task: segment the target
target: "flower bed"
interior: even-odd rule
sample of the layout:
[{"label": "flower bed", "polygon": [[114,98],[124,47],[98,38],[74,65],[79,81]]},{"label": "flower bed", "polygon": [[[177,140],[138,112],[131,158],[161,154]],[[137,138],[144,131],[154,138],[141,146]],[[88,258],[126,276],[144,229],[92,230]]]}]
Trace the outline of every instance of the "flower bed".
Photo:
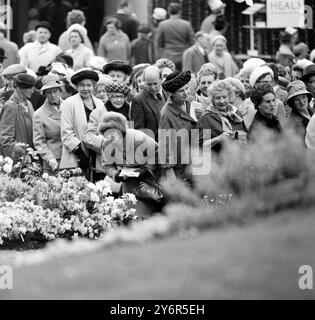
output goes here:
[{"label": "flower bed", "polygon": [[137,202],[134,194],[125,194],[120,198],[115,199],[111,194],[109,183],[105,181],[101,181],[94,184],[87,181],[84,177],[78,176],[80,169],[61,172],[58,177],[54,177],[46,175],[40,176],[32,170],[33,162],[22,161],[14,165],[11,159],[0,157],[0,243],[1,247],[10,247],[13,243],[19,246],[33,241],[44,242],[58,238],[64,238],[71,239],[79,237],[85,237],[91,239],[99,239],[104,232],[118,228],[140,220],[135,214],[135,209],[131,208]]}]

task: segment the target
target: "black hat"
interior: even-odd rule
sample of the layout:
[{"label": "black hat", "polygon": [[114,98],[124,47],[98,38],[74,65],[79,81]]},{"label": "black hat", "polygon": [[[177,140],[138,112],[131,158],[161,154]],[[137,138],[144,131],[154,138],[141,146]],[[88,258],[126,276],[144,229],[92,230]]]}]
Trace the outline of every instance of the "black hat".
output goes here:
[{"label": "black hat", "polygon": [[315,64],[312,64],[308,66],[304,69],[303,75],[301,79],[303,82],[307,82],[310,77],[314,75],[315,75]]},{"label": "black hat", "polygon": [[131,74],[132,70],[132,67],[120,60],[114,60],[108,63],[103,66],[103,70],[104,74],[108,74],[111,71],[121,71],[128,75]]},{"label": "black hat", "polygon": [[174,71],[166,77],[165,81],[162,84],[163,89],[168,92],[173,93],[174,93],[179,89],[188,83],[191,79],[191,72],[189,71],[185,71],[181,72],[177,71]]},{"label": "black hat", "polygon": [[73,66],[73,58],[69,55],[63,52],[59,54],[58,54],[55,59],[55,62],[61,62],[66,63],[71,69]]},{"label": "black hat", "polygon": [[71,78],[71,82],[75,85],[76,85],[81,81],[86,79],[90,79],[96,81],[96,83],[99,79],[99,78],[98,73],[92,70],[86,69],[81,69],[74,73]]},{"label": "black hat", "polygon": [[6,59],[7,57],[5,55],[5,51],[1,46],[0,49],[0,59]]},{"label": "black hat", "polygon": [[23,74],[19,74],[14,77],[14,85],[19,87],[20,88],[25,89],[34,87],[36,81],[34,77],[28,74],[27,74],[21,73]]},{"label": "black hat", "polygon": [[35,28],[36,31],[39,27],[40,27],[48,29],[51,33],[52,31],[51,24],[47,21],[40,21]]}]

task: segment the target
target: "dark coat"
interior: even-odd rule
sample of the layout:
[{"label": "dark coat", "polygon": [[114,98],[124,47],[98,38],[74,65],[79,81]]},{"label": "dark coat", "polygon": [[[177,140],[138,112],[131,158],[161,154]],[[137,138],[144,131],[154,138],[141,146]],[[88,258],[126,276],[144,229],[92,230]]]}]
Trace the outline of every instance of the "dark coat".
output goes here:
[{"label": "dark coat", "polygon": [[[173,103],[171,96],[170,96],[167,101],[161,112],[161,116],[159,124],[159,129],[167,130],[172,129],[174,134],[169,134],[170,139],[166,139],[165,134],[164,136],[160,130],[159,135],[159,154],[161,166],[163,169],[173,168],[176,176],[180,178],[186,178],[186,170],[191,161],[190,147],[194,143],[191,139],[191,130],[196,128],[196,121],[189,115],[190,111],[190,102],[187,103],[187,113]],[[184,136],[180,135],[181,139],[178,138],[180,129]],[[185,150],[182,150],[182,146],[184,146]]]},{"label": "dark coat", "polygon": [[[200,131],[199,134],[199,145],[202,146],[205,140],[212,139],[222,134],[224,131],[223,132],[222,122],[218,114],[210,110],[207,110],[205,114],[198,120],[197,126]],[[231,124],[234,131],[242,131],[247,132],[247,129],[245,124],[244,121],[240,122],[232,121],[232,119],[229,119],[230,124]],[[220,151],[222,147],[221,143],[218,143],[213,146],[213,150],[216,151]],[[203,130],[206,129],[211,129],[210,136],[205,137]],[[237,114],[240,115],[238,112],[237,110]]]},{"label": "dark coat", "polygon": [[277,135],[281,133],[282,132],[282,128],[278,118],[274,116],[272,118],[268,118],[263,115],[258,109],[248,131],[248,138],[250,141],[254,141],[259,139],[263,131],[267,130],[268,131]]},{"label": "dark coat", "polygon": [[134,128],[142,130],[147,129],[151,130],[154,134],[154,137],[157,142],[158,138],[158,131],[160,118],[160,114],[161,110],[165,104],[166,101],[162,94],[162,100],[158,100],[145,90],[135,96],[132,101],[131,106],[131,120],[134,121]]},{"label": "dark coat", "polygon": [[33,143],[33,129],[32,120],[34,111],[31,103],[27,101],[28,107],[27,105],[28,112],[25,111],[18,96],[14,93],[8,101],[4,105],[0,115],[0,143],[4,155],[12,158],[15,144],[19,142],[27,144],[32,148],[34,148]]},{"label": "dark coat", "polygon": [[139,22],[130,15],[122,13],[118,13],[114,16],[121,22],[121,30],[128,35],[130,41],[131,41],[137,38],[137,30],[139,23]]}]

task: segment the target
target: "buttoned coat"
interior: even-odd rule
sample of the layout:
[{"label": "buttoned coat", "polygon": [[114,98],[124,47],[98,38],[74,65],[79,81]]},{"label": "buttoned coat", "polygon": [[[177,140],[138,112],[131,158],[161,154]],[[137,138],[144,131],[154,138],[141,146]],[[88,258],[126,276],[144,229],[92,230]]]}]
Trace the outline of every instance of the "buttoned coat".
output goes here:
[{"label": "buttoned coat", "polygon": [[[63,145],[61,161],[60,165],[60,169],[73,168],[78,167],[78,160],[76,156],[72,151],[81,143],[84,151],[88,157],[89,152],[83,141],[84,139],[84,134],[87,130],[88,124],[85,111],[83,102],[81,97],[79,93],[75,94],[75,95],[68,98],[62,103],[61,107],[61,138]],[[103,108],[104,106],[102,101],[96,97],[92,96],[93,101],[96,108]]]},{"label": "buttoned coat", "polygon": [[[189,115],[190,111],[190,102],[186,103],[188,109],[187,112],[183,111],[180,107],[175,105],[172,100],[171,95],[161,111],[161,116],[159,124],[159,156],[161,167],[165,169],[173,168],[176,175],[181,178],[185,178],[185,171],[188,164],[190,164],[191,155],[190,154],[192,142],[191,139],[191,130],[196,128],[196,121]],[[168,129],[173,129],[173,134],[167,133]],[[179,144],[176,134],[182,138]],[[164,133],[169,134],[170,138],[167,140]],[[164,128],[164,132],[160,130]],[[179,132],[181,129],[182,135]]]},{"label": "buttoned coat", "polygon": [[13,158],[13,151],[15,144],[19,142],[27,144],[33,148],[33,137],[32,120],[34,111],[31,103],[27,100],[27,113],[24,108],[19,97],[14,93],[10,98],[4,105],[0,115],[0,144],[4,155]]},{"label": "buttoned coat", "polygon": [[202,65],[206,62],[205,58],[197,47],[198,46],[194,45],[184,51],[183,56],[183,70],[188,70],[195,74],[199,71]]},{"label": "buttoned coat", "polygon": [[[144,131],[157,141],[158,139],[158,132],[160,117],[160,113],[166,101],[162,94],[162,100],[159,100],[156,98],[146,90],[144,90],[135,96],[132,101],[131,106],[131,120],[134,121],[134,128]],[[154,137],[147,131],[145,129],[151,130],[154,134]]]},{"label": "buttoned coat", "polygon": [[46,99],[44,103],[34,114],[33,119],[33,136],[34,146],[43,160],[43,169],[50,169],[48,162],[53,159],[60,160],[62,153],[62,146],[60,125],[61,117],[61,113],[55,108],[50,105]]}]

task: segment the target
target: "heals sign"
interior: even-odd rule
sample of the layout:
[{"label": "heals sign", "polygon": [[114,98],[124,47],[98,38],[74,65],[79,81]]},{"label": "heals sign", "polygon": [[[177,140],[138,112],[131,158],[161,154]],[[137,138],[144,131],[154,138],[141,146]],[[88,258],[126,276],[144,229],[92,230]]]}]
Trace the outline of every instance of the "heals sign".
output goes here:
[{"label": "heals sign", "polygon": [[304,0],[267,0],[267,28],[279,28],[294,27],[305,28],[305,11]]}]

